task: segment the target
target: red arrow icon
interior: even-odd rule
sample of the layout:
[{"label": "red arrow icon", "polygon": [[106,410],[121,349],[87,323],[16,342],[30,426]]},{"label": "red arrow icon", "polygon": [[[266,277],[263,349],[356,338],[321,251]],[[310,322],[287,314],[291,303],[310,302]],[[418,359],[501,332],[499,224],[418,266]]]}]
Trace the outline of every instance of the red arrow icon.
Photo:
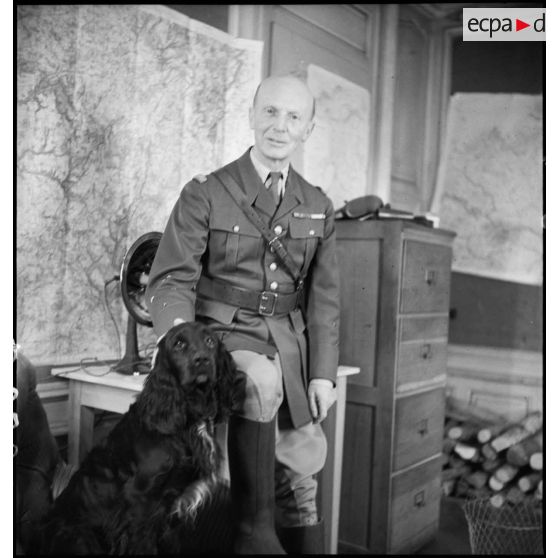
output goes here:
[{"label": "red arrow icon", "polygon": [[521,20],[516,18],[516,31],[519,31],[524,29],[531,26],[527,23]]}]

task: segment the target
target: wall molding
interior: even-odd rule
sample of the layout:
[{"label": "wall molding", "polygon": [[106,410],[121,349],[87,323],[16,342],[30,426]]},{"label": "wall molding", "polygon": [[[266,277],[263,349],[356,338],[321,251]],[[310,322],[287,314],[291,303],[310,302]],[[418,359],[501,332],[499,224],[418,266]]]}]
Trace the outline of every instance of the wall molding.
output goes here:
[{"label": "wall molding", "polygon": [[377,27],[374,29],[377,40],[373,47],[378,54],[377,63],[375,60],[370,77],[372,81],[371,110],[371,133],[374,137],[371,143],[371,154],[369,161],[372,176],[370,193],[377,194],[385,203],[391,200],[392,140],[393,135],[395,102],[395,77],[397,66],[397,40],[399,9],[397,4],[383,5],[379,17],[375,21]]},{"label": "wall molding", "polygon": [[514,422],[533,410],[541,410],[543,406],[543,364],[542,353],[530,351],[459,345],[449,345],[447,364],[447,394],[472,407],[485,408]]},{"label": "wall molding", "polygon": [[448,349],[448,376],[467,376],[472,378],[511,384],[519,384],[542,387],[543,381],[543,373],[542,353],[537,352],[512,349],[505,349],[449,344]]},{"label": "wall molding", "polygon": [[317,27],[361,53],[367,57],[370,55],[368,38],[369,24],[372,14],[356,5],[346,4],[315,5],[299,4],[285,4],[280,7]]}]

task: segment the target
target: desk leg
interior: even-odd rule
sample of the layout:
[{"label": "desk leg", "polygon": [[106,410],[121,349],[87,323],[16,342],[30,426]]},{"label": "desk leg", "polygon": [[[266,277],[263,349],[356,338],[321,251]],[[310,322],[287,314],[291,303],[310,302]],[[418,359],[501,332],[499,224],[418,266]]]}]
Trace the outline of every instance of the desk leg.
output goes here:
[{"label": "desk leg", "polygon": [[331,554],[337,554],[341,490],[344,431],[346,404],[346,387],[347,381],[346,377],[337,378],[337,403],[334,440],[335,438],[333,475],[332,513],[330,551]]},{"label": "desk leg", "polygon": [[328,453],[325,466],[319,476],[320,488],[320,506],[325,527],[325,554],[337,554],[339,514],[341,487],[341,475],[343,451],[346,386],[346,377],[337,377],[337,402],[330,410],[326,419],[322,424],[323,429],[328,441]]},{"label": "desk leg", "polygon": [[81,405],[81,390],[82,386],[81,382],[70,380],[69,391],[69,417],[68,440],[68,458],[69,464],[78,466],[86,455],[90,450],[93,444],[94,416],[94,409]]}]

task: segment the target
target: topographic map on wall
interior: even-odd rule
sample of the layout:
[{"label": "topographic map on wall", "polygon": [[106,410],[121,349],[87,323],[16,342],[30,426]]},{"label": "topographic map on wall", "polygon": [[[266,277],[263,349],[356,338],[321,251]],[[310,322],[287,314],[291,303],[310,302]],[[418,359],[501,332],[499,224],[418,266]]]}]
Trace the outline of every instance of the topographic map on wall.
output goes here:
[{"label": "topographic map on wall", "polygon": [[304,176],[310,183],[320,186],[332,200],[335,209],[341,207],[346,201],[365,194],[366,188],[369,136],[369,92],[358,85],[310,63],[307,70],[307,83],[316,100],[316,125],[310,137],[304,145]]},{"label": "topographic map on wall", "polygon": [[[123,347],[126,316],[117,281],[106,284],[118,274],[125,252],[143,233],[162,230],[183,185],[198,173],[208,172],[240,156],[252,142],[247,113],[261,75],[261,42],[238,39],[162,6],[104,5],[26,5],[17,7],[17,341],[35,362],[76,362],[83,357],[116,358]],[[120,335],[116,335],[115,324],[120,324]]]},{"label": "topographic map on wall", "polygon": [[446,135],[432,211],[440,216],[440,226],[455,231],[457,235],[454,244],[454,270],[511,281],[529,284],[542,284],[542,170],[543,166],[542,143],[543,138],[542,99],[540,95],[500,94],[462,94],[454,94],[450,100]]}]

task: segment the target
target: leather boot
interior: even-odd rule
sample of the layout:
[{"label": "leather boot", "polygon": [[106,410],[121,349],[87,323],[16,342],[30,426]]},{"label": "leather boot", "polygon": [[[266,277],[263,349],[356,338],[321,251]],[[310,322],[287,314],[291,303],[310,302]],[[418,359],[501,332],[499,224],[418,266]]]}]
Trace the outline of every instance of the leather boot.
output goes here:
[{"label": "leather boot", "polygon": [[229,422],[228,435],[228,452],[233,509],[237,520],[237,532],[234,545],[234,554],[286,554],[277,537],[274,523],[275,501],[275,483],[274,479],[275,457],[275,421],[259,422],[232,415]]},{"label": "leather boot", "polygon": [[324,554],[325,550],[325,539],[323,518],[318,523],[313,525],[303,525],[291,527],[279,527],[278,532],[279,538],[283,546],[288,554]]}]

